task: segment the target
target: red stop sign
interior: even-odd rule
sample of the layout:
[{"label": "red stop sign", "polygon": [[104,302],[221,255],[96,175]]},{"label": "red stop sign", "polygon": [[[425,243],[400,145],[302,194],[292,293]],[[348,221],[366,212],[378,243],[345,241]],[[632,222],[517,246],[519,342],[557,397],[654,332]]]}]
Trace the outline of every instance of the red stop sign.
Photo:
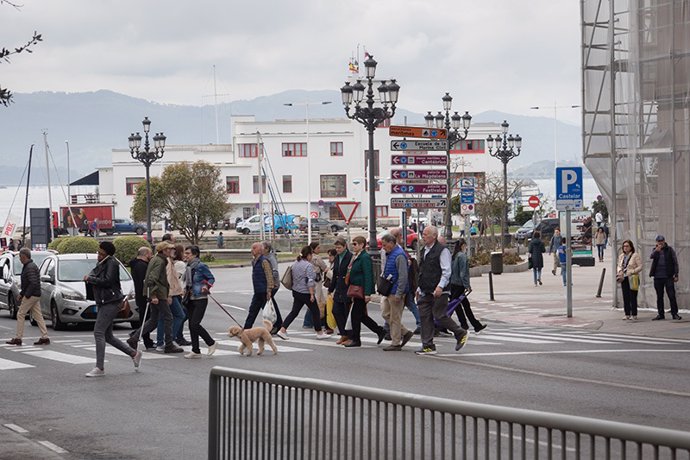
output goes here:
[{"label": "red stop sign", "polygon": [[536,209],[539,206],[540,202],[539,198],[538,197],[533,195],[529,197],[528,202],[529,206]]}]

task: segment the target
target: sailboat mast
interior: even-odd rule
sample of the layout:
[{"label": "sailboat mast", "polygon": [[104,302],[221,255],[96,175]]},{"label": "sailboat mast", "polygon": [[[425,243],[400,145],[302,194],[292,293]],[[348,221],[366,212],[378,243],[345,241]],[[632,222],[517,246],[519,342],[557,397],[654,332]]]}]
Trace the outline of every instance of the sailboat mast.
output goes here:
[{"label": "sailboat mast", "polygon": [[217,96],[218,96],[217,92],[216,81],[216,67],[217,66],[213,65],[213,72],[214,94],[214,103],[215,119],[216,141],[216,145],[220,145],[219,138],[219,128],[218,107]]},{"label": "sailboat mast", "polygon": [[23,219],[22,234],[21,245],[23,248],[25,244],[26,228],[26,219],[28,211],[28,201],[29,191],[30,177],[31,169],[32,155],[34,144],[32,144],[30,149],[30,153],[28,165],[27,175],[26,190],[25,197],[24,214]]},{"label": "sailboat mast", "polygon": [[48,150],[47,135],[47,131],[43,131],[44,142],[44,146],[46,162],[46,170],[48,186],[48,193],[49,201],[50,217],[52,220],[52,212],[53,208],[52,204],[52,192],[50,178],[50,167]]}]

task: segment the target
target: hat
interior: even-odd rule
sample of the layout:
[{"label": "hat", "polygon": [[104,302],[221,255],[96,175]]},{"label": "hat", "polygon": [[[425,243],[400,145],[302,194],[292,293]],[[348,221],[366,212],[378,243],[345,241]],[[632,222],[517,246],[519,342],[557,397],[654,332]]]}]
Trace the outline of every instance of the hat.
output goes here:
[{"label": "hat", "polygon": [[665,241],[665,237],[662,235],[657,235],[656,238],[656,242],[660,242]]},{"label": "hat", "polygon": [[167,241],[162,241],[156,245],[156,252],[158,253],[163,251],[167,249],[174,248],[175,246]]}]

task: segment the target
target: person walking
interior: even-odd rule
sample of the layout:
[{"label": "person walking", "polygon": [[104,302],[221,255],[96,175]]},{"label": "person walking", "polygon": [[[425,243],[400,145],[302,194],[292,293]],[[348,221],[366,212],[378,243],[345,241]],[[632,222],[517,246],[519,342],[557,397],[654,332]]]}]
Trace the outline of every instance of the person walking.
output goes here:
[{"label": "person walking", "polygon": [[264,256],[269,262],[271,266],[274,286],[270,292],[270,297],[276,313],[276,320],[271,331],[271,335],[275,335],[281,327],[283,321],[276,299],[275,295],[278,291],[280,287],[280,280],[277,257],[276,254],[269,241],[262,242]]},{"label": "person walking", "polygon": [[557,274],[557,270],[561,265],[558,250],[563,242],[565,238],[561,236],[560,228],[556,228],[550,242],[548,254],[553,254],[553,264],[552,273],[555,277]]},{"label": "person walking", "polygon": [[165,343],[164,350],[165,353],[182,353],[184,350],[173,343],[172,321],[172,315],[168,301],[169,287],[166,268],[168,263],[169,254],[174,247],[174,245],[164,240],[156,246],[156,254],[148,264],[144,286],[147,291],[151,313],[150,317],[127,341],[128,345],[133,348],[137,347],[139,334],[143,335],[147,334],[156,329],[160,318],[164,319],[164,339]]},{"label": "person walking", "polygon": [[[169,252],[166,268],[166,274],[169,286],[168,298],[167,300],[172,316],[172,332],[174,341],[181,332],[181,328],[186,316],[181,302],[184,292],[184,288],[177,271],[175,267],[175,262],[177,258],[177,244]],[[156,342],[156,350],[160,352],[164,351],[164,323],[163,319],[159,318],[157,329]],[[180,342],[176,345],[182,345]]]},{"label": "person walking", "polygon": [[594,238],[594,242],[597,248],[599,262],[604,262],[604,252],[605,250],[607,237],[603,227],[598,227]]},{"label": "person walking", "polygon": [[244,329],[251,329],[259,313],[271,298],[275,284],[272,266],[270,262],[264,255],[264,246],[262,242],[254,242],[251,247],[251,252],[253,257],[252,264],[252,281],[254,292],[250,305],[247,317],[244,325]]},{"label": "person walking", "polygon": [[50,341],[40,306],[40,302],[41,292],[39,270],[37,266],[33,261],[31,257],[31,250],[27,247],[19,249],[19,259],[23,266],[20,278],[21,283],[21,287],[18,300],[20,304],[17,314],[16,334],[14,338],[6,342],[7,344],[21,346],[23,338],[25,323],[25,317],[29,312],[38,325],[42,337],[33,345],[49,345]]},{"label": "person walking", "polygon": [[470,272],[469,261],[466,253],[467,245],[465,238],[460,238],[456,243],[452,258],[452,262],[450,284],[450,301],[463,297],[461,302],[455,311],[462,328],[468,331],[468,320],[474,329],[475,333],[479,333],[487,327],[486,325],[477,320],[473,313],[468,297],[472,290],[470,284]]},{"label": "person walking", "polygon": [[535,286],[542,285],[541,274],[544,264],[543,257],[543,253],[545,253],[545,246],[541,238],[541,232],[535,231],[528,247],[528,258],[530,259],[533,272],[534,284]]},{"label": "person walking", "polygon": [[[315,290],[316,301],[320,311],[321,317],[325,319],[325,308],[326,300],[323,289],[323,278],[328,268],[326,264],[320,256],[320,243],[316,242],[311,242],[310,247],[312,250],[312,257],[311,262],[314,266],[315,278],[316,285]],[[305,314],[303,322],[303,328],[313,328],[313,319],[310,309]],[[332,334],[332,330],[329,329],[325,332]],[[326,326],[324,323],[322,326]]]},{"label": "person walking", "polygon": [[352,253],[348,250],[346,240],[341,237],[337,237],[334,244],[337,255],[333,264],[331,285],[328,290],[333,299],[333,315],[335,319],[340,337],[336,343],[340,345],[346,342],[348,338],[346,331],[346,326],[347,318],[351,305],[351,301],[347,294],[348,287],[346,281],[348,267],[352,258]]},{"label": "person walking", "polygon": [[437,353],[435,344],[433,342],[435,326],[435,321],[440,328],[444,328],[453,333],[456,340],[455,350],[458,351],[465,346],[468,336],[467,330],[463,329],[448,316],[447,311],[450,289],[450,279],[452,271],[452,258],[449,250],[438,242],[438,229],[433,226],[424,229],[422,236],[425,245],[420,254],[419,275],[417,294],[417,302],[422,322],[422,328],[421,332],[422,346],[416,353],[420,355],[432,355]]},{"label": "person walking", "polygon": [[175,244],[173,263],[175,275],[176,275],[183,292],[179,299],[183,316],[176,330],[173,331],[174,341],[180,346],[188,346],[193,344],[188,340],[184,337],[184,323],[188,320],[189,316],[187,308],[182,302],[185,289],[185,275],[186,271],[185,252],[184,246],[180,244]]},{"label": "person walking", "polygon": [[[391,229],[390,234],[396,238],[397,243],[403,250],[408,262],[408,291],[403,302],[407,308],[413,315],[415,319],[416,329],[412,332],[418,335],[421,331],[421,322],[418,307],[416,303],[414,293],[417,286],[417,262],[411,258],[409,254],[404,250],[405,246],[405,242],[403,240],[403,235],[402,228],[398,227]],[[385,258],[385,251],[382,256]]]},{"label": "person walking", "polygon": [[287,331],[290,325],[301,311],[302,307],[306,305],[312,313],[314,320],[314,328],[317,335],[317,339],[325,339],[329,337],[322,330],[318,305],[316,304],[315,289],[316,286],[314,268],[311,262],[312,258],[312,248],[308,245],[303,247],[296,261],[292,266],[292,277],[293,283],[292,288],[293,304],[292,309],[285,319],[282,326],[277,334],[281,339],[288,340]]},{"label": "person walking", "polygon": [[210,356],[215,353],[217,346],[216,342],[201,324],[208,304],[208,297],[210,290],[215,282],[215,278],[206,264],[202,263],[199,257],[200,253],[199,247],[195,245],[190,245],[185,248],[185,259],[187,263],[185,274],[185,294],[188,299],[187,304],[189,315],[189,324],[192,346],[192,351],[184,356],[188,359],[201,358],[199,343],[200,336],[207,345],[207,355]]},{"label": "person walking", "polygon": [[[150,316],[150,311],[145,319],[147,298],[144,292],[144,283],[148,264],[153,256],[151,249],[147,246],[141,246],[137,252],[137,257],[130,260],[129,264],[134,285],[136,310],[139,314],[139,321],[141,325],[146,322]],[[155,350],[156,347],[150,336],[150,333],[143,334],[144,346],[146,350]],[[130,334],[130,337],[135,336],[135,331]]]},{"label": "person walking", "polygon": [[[642,269],[642,264],[640,255],[636,253],[632,240],[625,240],[622,245],[622,250],[618,258],[617,265],[617,279],[621,284],[624,306],[624,320],[637,320],[637,297],[639,285],[639,274]],[[632,286],[632,281],[633,277],[637,277],[637,286]]]},{"label": "person walking", "polygon": [[368,315],[366,306],[374,292],[374,285],[373,270],[371,258],[365,249],[366,245],[366,239],[361,236],[357,236],[352,240],[353,256],[349,264],[346,279],[349,293],[353,285],[359,287],[359,295],[355,296],[349,296],[352,300],[352,305],[350,313],[352,329],[348,335],[349,339],[342,344],[347,348],[357,347],[361,347],[361,325],[364,324],[378,336],[377,344],[381,343],[385,336],[385,330]]},{"label": "person walking", "polygon": [[386,351],[400,351],[405,344],[414,336],[413,332],[406,329],[401,320],[404,304],[404,300],[409,290],[408,275],[408,260],[404,250],[397,243],[397,238],[391,234],[384,234],[381,239],[386,258],[383,264],[383,272],[381,276],[391,284],[391,288],[388,294],[381,292],[382,298],[381,306],[383,318],[389,325],[392,344],[382,349]]},{"label": "person walking", "polygon": [[658,314],[653,320],[665,320],[664,295],[664,288],[669,299],[672,317],[675,321],[682,319],[678,314],[678,308],[676,300],[675,285],[679,278],[679,267],[677,257],[673,248],[667,244],[663,235],[656,236],[656,245],[650,257],[652,264],[650,271],[650,277],[654,277],[654,286],[657,297],[657,310]]},{"label": "person walking", "polygon": [[105,376],[104,367],[105,344],[109,344],[132,358],[135,369],[139,367],[142,354],[136,347],[131,347],[121,341],[113,335],[113,322],[120,310],[123,301],[125,297],[121,289],[120,276],[120,264],[114,256],[116,250],[114,244],[108,241],[103,241],[99,245],[96,267],[87,275],[83,278],[85,282],[93,287],[94,300],[97,306],[97,316],[94,328],[94,335],[96,346],[96,367],[84,375],[88,378]]},{"label": "person walking", "polygon": [[561,271],[562,281],[564,288],[567,284],[567,249],[565,243],[563,243],[557,248],[557,253],[561,267]]}]

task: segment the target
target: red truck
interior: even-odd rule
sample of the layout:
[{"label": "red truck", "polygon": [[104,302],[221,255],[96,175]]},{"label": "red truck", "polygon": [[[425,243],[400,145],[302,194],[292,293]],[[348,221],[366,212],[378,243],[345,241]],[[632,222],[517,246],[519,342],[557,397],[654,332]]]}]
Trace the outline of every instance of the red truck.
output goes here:
[{"label": "red truck", "polygon": [[93,233],[94,221],[99,231],[105,233],[111,233],[114,227],[113,218],[114,205],[110,204],[79,204],[66,207],[60,207],[60,223],[62,228],[66,229],[75,227],[82,233]]}]

